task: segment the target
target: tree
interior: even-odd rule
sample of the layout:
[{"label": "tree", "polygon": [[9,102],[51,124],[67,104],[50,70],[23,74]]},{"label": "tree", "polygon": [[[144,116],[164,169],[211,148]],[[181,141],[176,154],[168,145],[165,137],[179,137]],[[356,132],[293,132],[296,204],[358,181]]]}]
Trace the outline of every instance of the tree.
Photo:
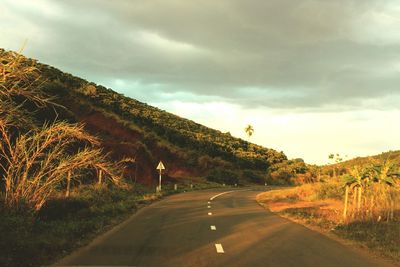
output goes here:
[{"label": "tree", "polygon": [[[391,189],[397,185],[396,181],[400,176],[400,171],[399,166],[387,158],[386,159],[382,159],[376,162],[370,167],[367,170],[366,176],[370,182],[378,183],[377,189],[376,196],[387,200],[388,211],[387,214],[387,221],[393,220],[394,212],[394,199],[391,193]],[[374,199],[373,195],[371,199],[371,204],[373,205]]]},{"label": "tree", "polygon": [[218,183],[223,184],[227,184],[231,185],[238,184],[239,182],[239,177],[237,173],[236,172],[225,169],[220,169],[216,168],[218,169],[213,169],[206,178],[209,181]]},{"label": "tree", "polygon": [[[332,164],[337,164],[343,161],[343,159],[340,155],[340,154],[336,153],[338,154],[331,154],[327,157],[332,161]],[[335,179],[337,177],[337,173],[336,166],[333,166],[333,175]]]},{"label": "tree", "polygon": [[368,182],[368,177],[366,174],[366,170],[363,168],[359,166],[354,166],[353,168],[349,170],[349,174],[343,176],[343,181],[345,185],[346,190],[345,191],[345,195],[344,212],[343,214],[345,221],[347,218],[348,196],[350,188],[354,193],[353,192],[354,199],[353,204],[354,206],[357,202],[357,208],[356,213],[353,213],[353,215],[358,214],[360,213],[361,205],[362,190],[364,186],[365,183]]},{"label": "tree", "polygon": [[384,211],[388,221],[393,220],[394,212],[394,191],[397,183],[396,181],[400,176],[399,166],[387,159],[381,159],[379,160],[373,161],[365,166],[355,166],[348,171],[348,174],[342,177],[346,189],[345,194],[344,212],[343,214],[345,221],[347,217],[348,197],[351,190],[353,193],[353,197],[352,206],[353,216],[358,219],[362,219],[362,217],[372,219],[374,212],[378,212],[378,221],[381,219],[382,211]]},{"label": "tree", "polygon": [[249,140],[250,139],[254,132],[254,130],[253,126],[249,124],[249,126],[248,124],[245,128],[245,131],[248,136]]},{"label": "tree", "polygon": [[86,85],[83,89],[82,87],[83,93],[84,94],[88,96],[95,96],[97,92],[97,90],[95,86],[91,84]]}]

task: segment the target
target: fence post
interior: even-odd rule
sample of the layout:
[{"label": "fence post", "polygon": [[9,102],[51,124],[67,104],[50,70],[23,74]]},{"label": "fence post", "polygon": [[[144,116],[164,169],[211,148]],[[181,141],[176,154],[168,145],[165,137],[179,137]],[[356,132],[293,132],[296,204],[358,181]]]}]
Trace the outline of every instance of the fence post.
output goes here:
[{"label": "fence post", "polygon": [[70,194],[70,189],[71,175],[71,171],[68,171],[67,176],[67,187],[65,197],[66,197],[68,198]]},{"label": "fence post", "polygon": [[347,220],[347,216],[348,202],[349,187],[350,186],[346,185],[345,192],[345,196],[344,207],[343,216],[345,221]]},{"label": "fence post", "polygon": [[102,183],[102,170],[99,170],[98,175],[98,184],[101,185]]}]

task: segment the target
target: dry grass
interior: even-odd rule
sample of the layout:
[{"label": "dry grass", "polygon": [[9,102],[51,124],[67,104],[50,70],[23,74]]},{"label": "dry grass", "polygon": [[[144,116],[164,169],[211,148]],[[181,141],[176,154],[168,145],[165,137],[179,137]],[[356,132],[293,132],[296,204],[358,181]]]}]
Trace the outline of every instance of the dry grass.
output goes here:
[{"label": "dry grass", "polygon": [[[350,191],[348,199],[348,214],[346,218],[346,222],[365,221],[400,221],[400,192],[398,188],[389,186],[381,183],[376,183],[363,188],[354,188]],[[359,193],[362,189],[362,194]]]},{"label": "dry grass", "polygon": [[14,97],[22,98],[33,102],[39,107],[43,107],[49,104],[53,104],[52,99],[44,94],[41,89],[43,82],[39,71],[36,67],[36,62],[31,60],[31,61],[26,60],[22,55],[14,52],[10,52],[0,49],[0,97],[3,101],[7,99],[14,101]]},{"label": "dry grass", "polygon": [[[398,201],[400,196],[398,189],[382,184],[375,184],[368,188],[368,191],[364,192],[361,203],[360,210],[358,210],[358,200],[351,193],[349,199],[349,214],[346,221],[343,217],[344,200],[344,188],[338,183],[328,183],[326,184],[309,184],[292,188],[273,190],[259,194],[256,199],[272,211],[287,217],[294,219],[298,222],[318,227],[324,231],[332,232],[344,238],[353,240],[370,248],[375,252],[400,262],[400,202]],[[392,206],[388,202],[388,193],[396,202],[392,220],[388,220]],[[370,200],[374,195],[374,202],[372,207]]]},{"label": "dry grass", "polygon": [[4,198],[5,208],[18,210],[23,209],[38,211],[52,194],[62,189],[64,184],[67,183],[66,196],[69,195],[71,179],[79,180],[82,172],[92,169],[97,171],[100,184],[104,176],[117,185],[122,185],[121,178],[123,163],[133,160],[127,159],[118,164],[110,163],[99,147],[99,140],[85,131],[83,125],[63,122],[55,122],[50,124],[38,125],[34,118],[34,114],[31,110],[32,104],[38,109],[55,105],[50,97],[46,96],[41,89],[43,81],[34,61],[26,59],[17,53],[0,50],[0,183]]},{"label": "dry grass", "polygon": [[[9,208],[20,208],[26,205],[30,208],[35,210],[39,210],[52,193],[57,190],[69,175],[69,177],[78,175],[81,170],[90,168],[103,170],[113,182],[118,183],[119,177],[107,162],[100,149],[93,148],[94,145],[98,144],[98,140],[84,131],[82,125],[58,123],[33,130],[25,134],[20,134],[14,141],[9,134],[9,129],[6,122],[0,120],[0,134],[2,138],[0,145],[0,156],[2,160],[0,165],[3,175],[3,179],[5,183],[5,205]],[[82,142],[88,145],[82,149],[74,148]]]},{"label": "dry grass", "polygon": [[335,182],[328,183],[321,183],[309,184],[281,190],[274,190],[263,193],[258,196],[258,200],[269,205],[273,209],[279,203],[287,203],[288,207],[302,203],[307,206],[326,207],[321,209],[330,209],[325,206],[331,206],[335,213],[334,217],[330,216],[330,219],[336,223],[349,223],[357,221],[367,221],[400,220],[400,188],[381,183],[374,183],[365,188],[359,202],[359,195],[357,190],[350,190],[348,204],[348,213],[345,220],[343,216],[345,189],[341,183]]}]

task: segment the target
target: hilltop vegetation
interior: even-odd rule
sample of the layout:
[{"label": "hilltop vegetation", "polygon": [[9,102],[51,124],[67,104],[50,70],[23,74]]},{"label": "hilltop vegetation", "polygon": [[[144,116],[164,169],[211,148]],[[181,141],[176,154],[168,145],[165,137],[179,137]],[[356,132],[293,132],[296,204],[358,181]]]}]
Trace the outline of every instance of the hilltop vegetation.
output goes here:
[{"label": "hilltop vegetation", "polygon": [[[289,162],[284,153],[256,145],[222,132],[209,128],[138,101],[124,96],[112,90],[73,76],[48,65],[38,63],[34,60],[21,57],[25,64],[35,66],[40,72],[41,91],[53,98],[53,102],[66,108],[52,107],[57,112],[52,112],[47,108],[37,111],[35,116],[40,122],[59,120],[84,123],[86,130],[100,138],[101,146],[117,161],[125,157],[133,158],[137,162],[126,168],[125,175],[134,180],[138,180],[147,184],[151,184],[157,176],[154,169],[159,160],[163,160],[167,167],[166,179],[173,180],[181,178],[198,177],[207,177],[210,170],[219,169],[231,170],[240,173],[240,182],[248,181],[241,171],[248,169],[252,173],[253,179],[263,183],[266,179],[270,182],[287,183],[293,175],[289,177],[285,175],[266,176],[268,168],[272,169],[278,164],[283,165]],[[1,49],[3,55],[9,53]]]},{"label": "hilltop vegetation", "polygon": [[363,157],[357,157],[349,160],[343,161],[338,155],[339,161],[333,164],[327,165],[320,168],[322,174],[326,176],[333,177],[342,175],[347,173],[352,167],[357,166],[364,166],[369,165],[373,162],[379,161],[383,159],[391,161],[394,165],[400,165],[400,151],[387,151],[389,152],[384,152],[378,155],[369,156]]}]

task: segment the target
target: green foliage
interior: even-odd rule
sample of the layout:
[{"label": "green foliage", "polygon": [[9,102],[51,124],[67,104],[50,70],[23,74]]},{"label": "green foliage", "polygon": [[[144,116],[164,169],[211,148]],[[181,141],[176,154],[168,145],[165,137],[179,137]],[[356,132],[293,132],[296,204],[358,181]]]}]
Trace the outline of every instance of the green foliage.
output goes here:
[{"label": "green foliage", "polygon": [[260,175],[260,174],[250,170],[245,170],[244,172],[243,170],[243,175],[242,175],[244,179],[249,181],[253,183],[259,184],[263,184],[265,181],[265,175]]},{"label": "green foliage", "polygon": [[121,121],[133,122],[145,132],[155,134],[158,139],[172,144],[180,149],[196,151],[201,156],[206,155],[212,158],[218,158],[230,162],[239,168],[244,168],[261,170],[265,170],[268,166],[285,161],[287,159],[283,152],[278,152],[272,149],[265,148],[234,137],[230,135],[207,127],[130,98],[99,85],[94,84],[62,72],[52,67],[42,64],[38,64],[42,74],[47,79],[46,90],[57,96],[59,93],[57,86],[69,89],[70,98],[60,99],[61,103],[67,107],[71,105],[71,102],[82,101],[82,105],[87,107],[92,106],[103,110],[108,113],[114,113]]},{"label": "green foliage", "polygon": [[64,220],[70,217],[82,217],[79,214],[89,209],[90,206],[88,202],[80,198],[53,198],[46,202],[42,209],[38,213],[38,217],[42,219],[47,221],[54,220]]},{"label": "green foliage", "polygon": [[[270,167],[276,164],[285,163],[287,159],[284,153],[253,144],[225,133],[211,129],[199,124],[130,98],[104,87],[73,76],[52,67],[21,56],[28,65],[34,63],[40,74],[38,82],[42,85],[42,91],[51,96],[53,101],[67,108],[65,109],[56,108],[59,118],[78,121],[87,117],[93,112],[100,112],[108,117],[112,116],[114,120],[128,128],[133,128],[143,136],[133,140],[125,140],[134,144],[139,141],[143,143],[149,153],[155,159],[159,158],[157,145],[161,143],[167,146],[174,163],[179,162],[193,169],[200,170],[205,174],[211,168],[223,168],[227,166],[237,169],[250,169],[264,172]],[[39,113],[39,120],[49,119],[47,113]],[[138,159],[138,164],[148,164],[152,159],[145,163],[143,157]]]},{"label": "green foliage", "polygon": [[400,170],[399,165],[392,160],[387,159],[373,159],[369,163],[362,166],[358,165],[353,166],[346,171],[348,172],[341,177],[343,184],[352,186],[356,185],[361,186],[367,186],[373,183],[382,183],[386,184],[390,186],[395,186],[397,182],[400,177]]},{"label": "green foliage", "polygon": [[321,182],[317,188],[315,193],[316,195],[316,199],[340,199],[340,201],[343,197],[343,187],[339,185],[341,184],[335,183],[333,183]]},{"label": "green foliage", "polygon": [[322,174],[327,175],[332,174],[334,169],[338,170],[338,175],[348,174],[350,169],[354,167],[354,166],[367,167],[371,165],[371,163],[376,164],[380,164],[378,163],[386,160],[390,161],[393,165],[400,166],[400,151],[387,151],[389,152],[384,152],[378,155],[365,157],[357,157],[353,159],[341,162],[336,162],[335,164],[322,166]]},{"label": "green foliage", "polygon": [[38,214],[24,213],[13,213],[0,209],[0,231],[1,235],[0,244],[0,266],[39,266],[51,264],[56,258],[67,252],[71,252],[75,248],[83,244],[104,230],[106,225],[114,225],[129,216],[136,208],[138,203],[148,203],[145,192],[137,193],[133,188],[123,189],[111,186],[107,188],[98,188],[94,186],[84,186],[74,191],[70,199],[51,199]]},{"label": "green foliage", "polygon": [[249,140],[250,138],[253,134],[254,133],[254,129],[252,125],[251,126],[250,124],[246,126],[245,131],[248,136]]},{"label": "green foliage", "polygon": [[212,171],[211,171],[207,177],[206,177],[208,181],[214,182],[222,184],[232,185],[240,183],[239,182],[239,177],[237,173],[233,171],[226,170],[220,169],[216,169]]},{"label": "green foliage", "polygon": [[[300,176],[302,177],[309,172],[309,169],[302,159],[295,159],[281,162],[273,165],[269,168],[269,175],[268,179],[270,183],[279,185],[284,184],[290,184]],[[302,183],[308,181],[301,181]]]}]

